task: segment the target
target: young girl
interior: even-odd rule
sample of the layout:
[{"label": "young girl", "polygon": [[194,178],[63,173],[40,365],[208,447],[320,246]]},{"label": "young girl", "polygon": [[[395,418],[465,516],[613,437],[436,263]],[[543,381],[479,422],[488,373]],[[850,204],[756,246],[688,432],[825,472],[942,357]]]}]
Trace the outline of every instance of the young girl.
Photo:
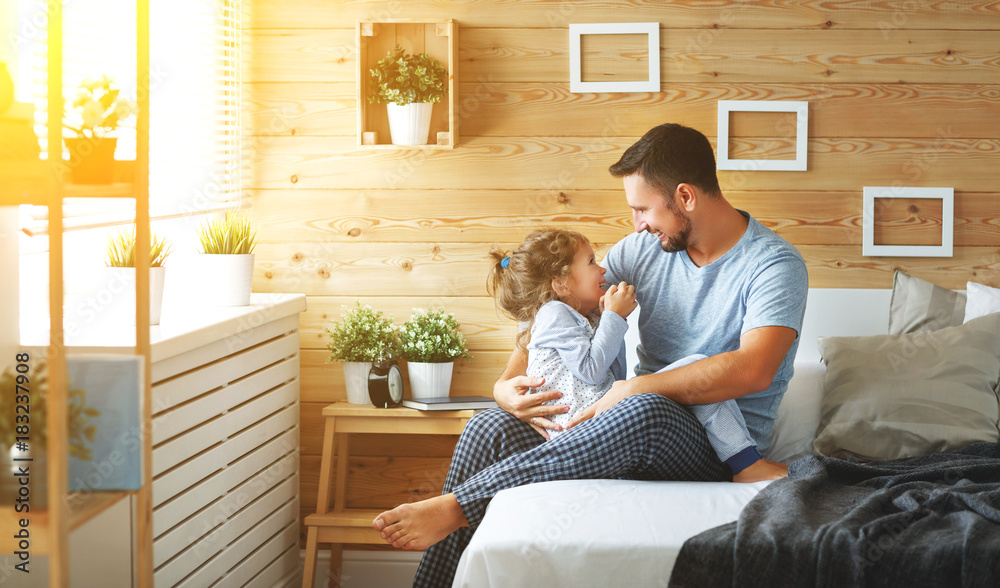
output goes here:
[{"label": "young girl", "polygon": [[[534,393],[555,390],[562,392],[562,397],[546,403],[571,406],[568,412],[550,417],[551,421],[563,427],[579,412],[603,396],[616,380],[626,378],[624,335],[628,327],[626,319],[637,306],[634,288],[624,283],[603,290],[605,269],[597,264],[592,246],[582,234],[566,230],[548,229],[531,232],[519,247],[508,254],[496,248],[489,253],[494,262],[488,286],[498,305],[508,316],[528,326],[518,335],[517,344],[528,351],[527,376],[544,378],[543,385],[534,389]],[[705,428],[710,442],[720,459],[729,465],[737,482],[741,471],[761,459],[736,402],[731,400],[713,404],[688,407]],[[676,369],[705,357],[692,354],[669,365],[664,370]],[[550,439],[563,431],[549,430]]]},{"label": "young girl", "polygon": [[[565,426],[573,416],[600,398],[616,380],[625,378],[625,359],[624,336],[628,326],[625,319],[636,307],[634,287],[623,284],[603,290],[605,269],[597,264],[592,247],[586,238],[578,232],[554,229],[531,232],[519,247],[508,255],[496,248],[490,254],[494,261],[489,287],[499,306],[508,316],[528,326],[519,334],[517,344],[528,351],[527,375],[545,378],[545,383],[533,392],[559,390],[563,397],[547,404],[570,405],[570,411],[550,418],[555,424]],[[549,430],[550,439],[562,432]]]}]

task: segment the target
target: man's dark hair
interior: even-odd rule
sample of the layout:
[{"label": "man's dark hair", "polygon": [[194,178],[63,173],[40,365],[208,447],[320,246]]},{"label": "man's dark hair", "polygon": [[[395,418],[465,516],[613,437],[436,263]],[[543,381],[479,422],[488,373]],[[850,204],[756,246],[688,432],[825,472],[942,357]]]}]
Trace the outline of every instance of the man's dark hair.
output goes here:
[{"label": "man's dark hair", "polygon": [[639,140],[625,151],[620,160],[608,169],[614,177],[623,177],[637,172],[646,183],[662,192],[669,205],[673,204],[672,197],[679,183],[691,184],[709,195],[721,195],[721,190],[718,183],[714,153],[709,140],[699,131],[679,124],[665,123],[651,129]]}]

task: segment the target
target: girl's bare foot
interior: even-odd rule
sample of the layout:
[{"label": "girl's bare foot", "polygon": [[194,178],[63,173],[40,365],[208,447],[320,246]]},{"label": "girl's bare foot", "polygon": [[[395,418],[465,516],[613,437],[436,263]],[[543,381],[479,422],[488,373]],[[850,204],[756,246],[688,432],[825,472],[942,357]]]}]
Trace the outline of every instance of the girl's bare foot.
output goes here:
[{"label": "girl's bare foot", "polygon": [[788,473],[788,466],[780,463],[764,459],[760,459],[743,470],[733,476],[733,482],[746,483],[768,480],[772,480],[787,477]]},{"label": "girl's bare foot", "polygon": [[383,539],[394,547],[406,550],[424,550],[442,540],[457,529],[468,525],[460,506],[453,494],[447,494],[418,502],[404,504],[376,516],[372,524],[373,528],[378,531]]}]

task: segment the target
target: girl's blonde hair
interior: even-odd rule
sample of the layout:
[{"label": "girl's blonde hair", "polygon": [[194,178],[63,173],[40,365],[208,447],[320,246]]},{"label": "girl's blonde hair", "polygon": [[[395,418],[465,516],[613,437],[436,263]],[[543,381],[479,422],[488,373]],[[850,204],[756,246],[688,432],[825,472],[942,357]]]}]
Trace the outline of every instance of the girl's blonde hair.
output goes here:
[{"label": "girl's blonde hair", "polygon": [[[498,308],[512,319],[528,325],[517,337],[517,346],[523,350],[530,339],[530,330],[537,312],[545,303],[559,298],[552,288],[552,280],[568,277],[579,247],[589,241],[580,233],[561,229],[540,229],[529,233],[520,246],[510,253],[494,246],[489,253],[492,263],[487,285],[488,291],[495,299]],[[508,259],[504,268],[504,258]]]}]

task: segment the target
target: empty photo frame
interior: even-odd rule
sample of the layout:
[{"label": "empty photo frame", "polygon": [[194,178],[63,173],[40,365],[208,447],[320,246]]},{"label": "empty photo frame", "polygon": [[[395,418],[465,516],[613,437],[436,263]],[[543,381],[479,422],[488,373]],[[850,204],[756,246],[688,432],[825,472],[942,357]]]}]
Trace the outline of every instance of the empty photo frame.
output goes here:
[{"label": "empty photo frame", "polygon": [[[863,187],[863,256],[922,257],[953,257],[954,210],[954,188],[904,187]],[[876,200],[884,198],[915,199],[940,199],[942,203],[942,232],[940,245],[876,245],[874,241]]]},{"label": "empty photo frame", "polygon": [[[660,92],[659,22],[649,22],[645,23],[609,23],[569,24],[570,40],[570,93],[596,92]],[[647,80],[620,81],[584,82],[582,76],[581,35],[598,35],[599,34],[645,34],[648,38],[648,76]]]},{"label": "empty photo frame", "polygon": [[[808,119],[808,101],[769,101],[723,100],[718,102],[717,170],[774,171],[807,171]],[[731,112],[787,112],[796,114],[796,140],[795,159],[781,160],[741,159],[730,159],[729,154],[729,141],[730,137],[729,120]]]}]

